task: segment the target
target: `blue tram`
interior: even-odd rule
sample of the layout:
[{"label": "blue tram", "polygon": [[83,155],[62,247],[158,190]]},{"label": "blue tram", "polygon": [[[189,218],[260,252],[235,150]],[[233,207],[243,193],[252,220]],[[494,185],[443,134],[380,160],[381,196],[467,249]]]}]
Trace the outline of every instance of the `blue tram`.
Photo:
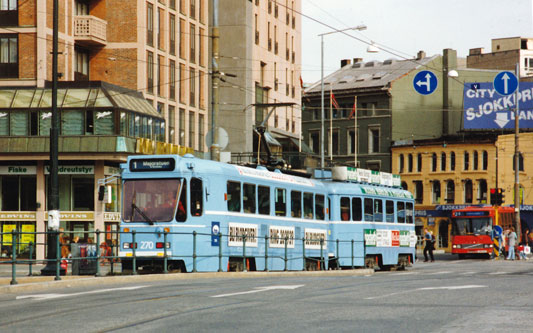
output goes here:
[{"label": "blue tram", "polygon": [[123,196],[120,249],[123,270],[131,270],[133,266],[148,270],[161,269],[165,262],[170,270],[192,271],[243,270],[312,270],[330,267],[371,266],[377,264],[383,267],[406,266],[414,257],[413,199],[410,193],[394,187],[364,183],[359,179],[342,179],[344,175],[361,169],[341,168],[328,180],[301,177],[267,169],[261,166],[253,168],[197,159],[192,155],[130,156],[126,165],[122,165]]}]

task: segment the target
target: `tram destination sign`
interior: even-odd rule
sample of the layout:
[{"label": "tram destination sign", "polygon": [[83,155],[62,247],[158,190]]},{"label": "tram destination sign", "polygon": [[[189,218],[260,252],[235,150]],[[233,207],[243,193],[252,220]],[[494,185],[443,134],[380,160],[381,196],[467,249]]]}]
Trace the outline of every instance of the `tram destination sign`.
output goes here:
[{"label": "tram destination sign", "polygon": [[130,160],[130,170],[133,172],[138,172],[159,171],[173,171],[175,168],[175,160],[172,158],[147,158],[145,159],[134,159]]}]

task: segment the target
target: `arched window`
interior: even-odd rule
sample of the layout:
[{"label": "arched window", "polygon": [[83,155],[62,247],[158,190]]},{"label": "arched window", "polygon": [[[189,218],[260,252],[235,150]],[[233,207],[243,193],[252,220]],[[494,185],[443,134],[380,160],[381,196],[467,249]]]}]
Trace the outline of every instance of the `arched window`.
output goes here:
[{"label": "arched window", "polygon": [[434,180],[432,186],[432,203],[434,204],[438,204],[440,203],[441,191],[441,185],[439,181],[438,180]]},{"label": "arched window", "polygon": [[399,173],[403,173],[404,165],[404,156],[405,155],[401,154],[399,156],[399,167],[398,171]]},{"label": "arched window", "polygon": [[441,171],[446,171],[446,154],[447,153],[443,152],[441,154]]},{"label": "arched window", "polygon": [[438,154],[434,153],[432,155],[432,171],[435,172],[437,171],[437,155]]},{"label": "arched window", "polygon": [[482,156],[482,170],[487,170],[488,168],[488,153],[487,151],[483,151]]},{"label": "arched window", "polygon": [[455,171],[455,161],[456,161],[455,157],[455,153],[452,151],[450,154],[450,169],[451,171]]},{"label": "arched window", "polygon": [[406,182],[402,181],[401,184],[402,189],[407,191],[408,190],[408,186]]},{"label": "arched window", "polygon": [[422,170],[422,155],[423,154],[419,153],[417,155],[417,172],[421,172]]},{"label": "arched window", "polygon": [[471,204],[473,201],[473,187],[472,180],[468,179],[466,181],[465,179],[464,192],[464,202],[467,203]]},{"label": "arched window", "polygon": [[464,153],[464,165],[463,169],[465,170],[469,170],[469,154],[466,150]]},{"label": "arched window", "polygon": [[475,151],[473,153],[473,168],[474,170],[478,170],[478,166],[479,158],[478,153],[479,152]]},{"label": "arched window", "polygon": [[446,184],[446,203],[448,204],[452,204],[454,203],[455,195],[455,184],[453,180],[448,180]]},{"label": "arched window", "polygon": [[411,173],[413,172],[413,156],[414,155],[410,154],[408,156],[408,172]]},{"label": "arched window", "polygon": [[479,179],[478,182],[478,201],[480,204],[484,204],[488,203],[487,196],[487,181],[484,179]]}]

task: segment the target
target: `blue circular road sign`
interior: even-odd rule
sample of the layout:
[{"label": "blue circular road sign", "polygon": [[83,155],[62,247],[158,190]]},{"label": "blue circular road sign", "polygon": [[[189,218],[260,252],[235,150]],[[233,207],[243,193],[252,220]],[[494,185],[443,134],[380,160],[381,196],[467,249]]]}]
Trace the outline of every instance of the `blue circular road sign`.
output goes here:
[{"label": "blue circular road sign", "polygon": [[518,80],[515,74],[511,72],[507,71],[499,72],[494,79],[493,84],[496,91],[501,95],[510,95],[514,93],[518,87]]},{"label": "blue circular road sign", "polygon": [[433,72],[429,71],[421,71],[416,74],[413,80],[413,85],[415,90],[420,94],[424,95],[428,95],[434,92],[438,85],[438,81],[436,76]]}]

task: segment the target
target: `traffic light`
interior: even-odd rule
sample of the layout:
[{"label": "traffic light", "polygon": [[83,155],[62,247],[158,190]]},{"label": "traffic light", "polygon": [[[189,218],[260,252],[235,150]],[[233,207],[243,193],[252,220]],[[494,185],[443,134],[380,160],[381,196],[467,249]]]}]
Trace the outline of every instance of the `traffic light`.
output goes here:
[{"label": "traffic light", "polygon": [[490,201],[491,205],[501,205],[504,201],[504,194],[505,190],[501,188],[491,188],[490,191]]}]

